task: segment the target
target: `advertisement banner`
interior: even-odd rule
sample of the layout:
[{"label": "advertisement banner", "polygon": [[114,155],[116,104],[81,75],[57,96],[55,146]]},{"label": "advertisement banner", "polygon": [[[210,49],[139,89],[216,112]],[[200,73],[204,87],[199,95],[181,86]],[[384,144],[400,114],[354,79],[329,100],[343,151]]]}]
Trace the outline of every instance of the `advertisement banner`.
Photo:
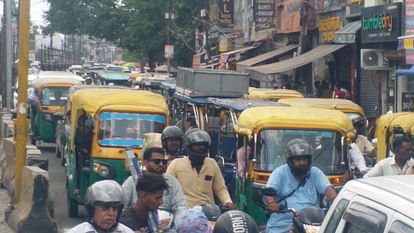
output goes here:
[{"label": "advertisement banner", "polygon": [[[303,6],[304,1],[302,0],[285,0],[284,15],[283,20],[284,18],[284,28],[283,32],[286,33],[300,32],[301,30],[301,10]],[[308,30],[314,30],[316,27],[315,0],[308,0],[309,7],[308,12],[308,19],[303,21],[308,23]]]},{"label": "advertisement banner", "polygon": [[221,25],[228,25],[233,24],[234,5],[234,0],[218,0],[217,2],[219,10],[219,21]]},{"label": "advertisement banner", "polygon": [[339,16],[335,17],[325,18],[319,19],[319,32],[320,39],[319,37],[320,42],[325,43],[333,43],[335,40],[335,32],[339,30],[340,29],[342,24]]},{"label": "advertisement banner", "polygon": [[302,4],[302,0],[287,0],[285,1],[284,14],[284,33],[300,32],[301,31],[300,16],[300,9]]},{"label": "advertisement banner", "polygon": [[172,45],[165,45],[164,57],[167,59],[173,59],[174,57],[174,46]]},{"label": "advertisement banner", "polygon": [[256,31],[258,31],[266,29],[274,28],[273,22],[275,9],[275,0],[255,0],[255,27]]},{"label": "advertisement banner", "polygon": [[362,43],[366,43],[389,42],[396,41],[401,34],[401,4],[399,3],[397,4],[376,6],[364,8],[361,11],[361,39]]},{"label": "advertisement banner", "polygon": [[[406,13],[405,24],[405,35],[414,35],[414,0],[406,0],[405,15]],[[405,55],[406,60],[406,64],[414,64],[414,54],[413,45],[413,41],[412,39],[410,40],[404,40],[404,48],[412,48],[410,49],[406,49],[406,57]]]}]

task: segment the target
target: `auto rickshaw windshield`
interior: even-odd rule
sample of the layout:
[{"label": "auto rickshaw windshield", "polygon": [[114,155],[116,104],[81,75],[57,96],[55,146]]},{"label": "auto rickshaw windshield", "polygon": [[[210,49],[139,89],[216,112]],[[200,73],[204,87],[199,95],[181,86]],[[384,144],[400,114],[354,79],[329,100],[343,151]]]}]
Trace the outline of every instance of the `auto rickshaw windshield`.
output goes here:
[{"label": "auto rickshaw windshield", "polygon": [[64,106],[66,103],[68,99],[69,87],[46,87],[42,89],[42,92],[40,101],[42,105],[57,106]]},{"label": "auto rickshaw windshield", "polygon": [[128,113],[106,112],[102,112],[99,116],[99,139],[98,143],[103,146],[115,146],[119,147],[136,146],[142,146],[144,142],[144,134],[152,132],[153,133],[161,133],[165,126],[166,122],[165,116],[150,114]]},{"label": "auto rickshaw windshield", "polygon": [[341,135],[333,131],[290,129],[267,129],[260,131],[258,136],[257,153],[256,163],[254,163],[254,170],[271,172],[276,168],[286,163],[286,154],[287,150],[286,146],[290,140],[297,138],[303,138],[313,146],[314,150],[312,157],[312,166],[315,166],[322,170],[326,175],[343,174],[347,168],[343,166],[344,162],[341,155],[342,148],[341,143]]}]

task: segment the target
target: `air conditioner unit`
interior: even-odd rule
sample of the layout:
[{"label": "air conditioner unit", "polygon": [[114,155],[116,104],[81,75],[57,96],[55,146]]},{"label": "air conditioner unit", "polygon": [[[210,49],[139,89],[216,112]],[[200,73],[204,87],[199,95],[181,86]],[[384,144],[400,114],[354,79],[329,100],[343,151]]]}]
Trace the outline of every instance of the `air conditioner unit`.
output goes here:
[{"label": "air conditioner unit", "polygon": [[385,55],[386,50],[376,49],[361,49],[361,68],[366,69],[379,69],[388,68],[388,60]]}]

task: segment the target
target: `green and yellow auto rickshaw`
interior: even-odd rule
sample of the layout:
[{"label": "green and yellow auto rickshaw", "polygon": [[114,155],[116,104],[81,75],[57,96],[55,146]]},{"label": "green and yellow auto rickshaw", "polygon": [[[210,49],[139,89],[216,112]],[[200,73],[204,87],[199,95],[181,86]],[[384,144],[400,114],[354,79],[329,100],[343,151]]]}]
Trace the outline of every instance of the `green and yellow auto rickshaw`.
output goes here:
[{"label": "green and yellow auto rickshaw", "polygon": [[379,161],[385,158],[390,156],[390,151],[392,151],[392,145],[394,138],[396,134],[410,134],[414,137],[414,112],[402,112],[398,113],[388,114],[383,115],[376,121],[375,136],[377,139],[377,160]]},{"label": "green and yellow auto rickshaw", "polygon": [[74,217],[78,212],[78,205],[84,204],[86,191],[89,186],[98,180],[107,179],[114,179],[121,184],[129,175],[129,169],[125,157],[125,148],[133,146],[138,159],[141,159],[141,151],[144,141],[144,134],[152,132],[161,133],[165,126],[169,124],[169,112],[164,99],[161,95],[146,91],[92,87],[74,91],[69,100],[66,110],[70,126],[70,137],[67,141],[66,160],[67,158],[66,169],[68,208],[69,216]]},{"label": "green and yellow auto rickshaw", "polygon": [[[79,84],[84,80],[80,77],[69,73],[65,76],[56,76],[52,75],[48,76],[40,77],[34,81],[32,85],[33,91],[30,103],[30,136],[32,144],[36,145],[36,141],[40,145],[44,145],[55,142],[57,122],[62,118],[62,113],[68,98],[69,87]],[[32,100],[36,97],[36,101]]]},{"label": "green and yellow auto rickshaw", "polygon": [[301,138],[307,140],[315,149],[312,165],[322,169],[333,186],[340,188],[350,177],[350,166],[348,156],[348,147],[354,136],[354,129],[351,121],[346,115],[339,111],[325,109],[270,106],[268,107],[255,107],[244,110],[240,115],[234,128],[236,134],[239,138],[238,142],[243,142],[242,146],[237,144],[237,148],[244,148],[247,153],[247,144],[253,145],[251,156],[246,154],[243,160],[245,172],[239,173],[236,178],[236,198],[238,207],[252,216],[258,224],[264,224],[266,220],[265,213],[262,202],[262,190],[265,186],[273,170],[286,162],[285,156],[287,143],[294,138]]}]

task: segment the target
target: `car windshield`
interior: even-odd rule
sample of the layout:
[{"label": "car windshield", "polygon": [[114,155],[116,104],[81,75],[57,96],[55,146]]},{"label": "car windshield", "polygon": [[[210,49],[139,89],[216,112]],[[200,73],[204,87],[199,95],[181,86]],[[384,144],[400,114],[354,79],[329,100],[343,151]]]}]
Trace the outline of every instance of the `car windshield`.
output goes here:
[{"label": "car windshield", "polygon": [[42,89],[41,98],[41,103],[42,105],[55,106],[64,106],[66,103],[68,99],[69,88],[67,87],[47,87]]},{"label": "car windshield", "polygon": [[106,112],[100,113],[99,139],[98,143],[103,146],[115,146],[119,147],[134,146],[142,146],[144,141],[144,134],[152,132],[161,133],[165,125],[165,116],[148,114],[132,113]]},{"label": "car windshield", "polygon": [[261,131],[258,136],[257,149],[257,154],[256,163],[254,163],[254,169],[262,171],[272,171],[276,168],[286,163],[286,153],[287,149],[286,146],[290,140],[297,138],[304,139],[312,145],[314,149],[314,153],[312,159],[312,165],[317,167],[323,171],[326,175],[335,174],[342,174],[346,168],[342,164],[346,164],[341,154],[341,134],[331,131],[283,129],[266,129]]}]

